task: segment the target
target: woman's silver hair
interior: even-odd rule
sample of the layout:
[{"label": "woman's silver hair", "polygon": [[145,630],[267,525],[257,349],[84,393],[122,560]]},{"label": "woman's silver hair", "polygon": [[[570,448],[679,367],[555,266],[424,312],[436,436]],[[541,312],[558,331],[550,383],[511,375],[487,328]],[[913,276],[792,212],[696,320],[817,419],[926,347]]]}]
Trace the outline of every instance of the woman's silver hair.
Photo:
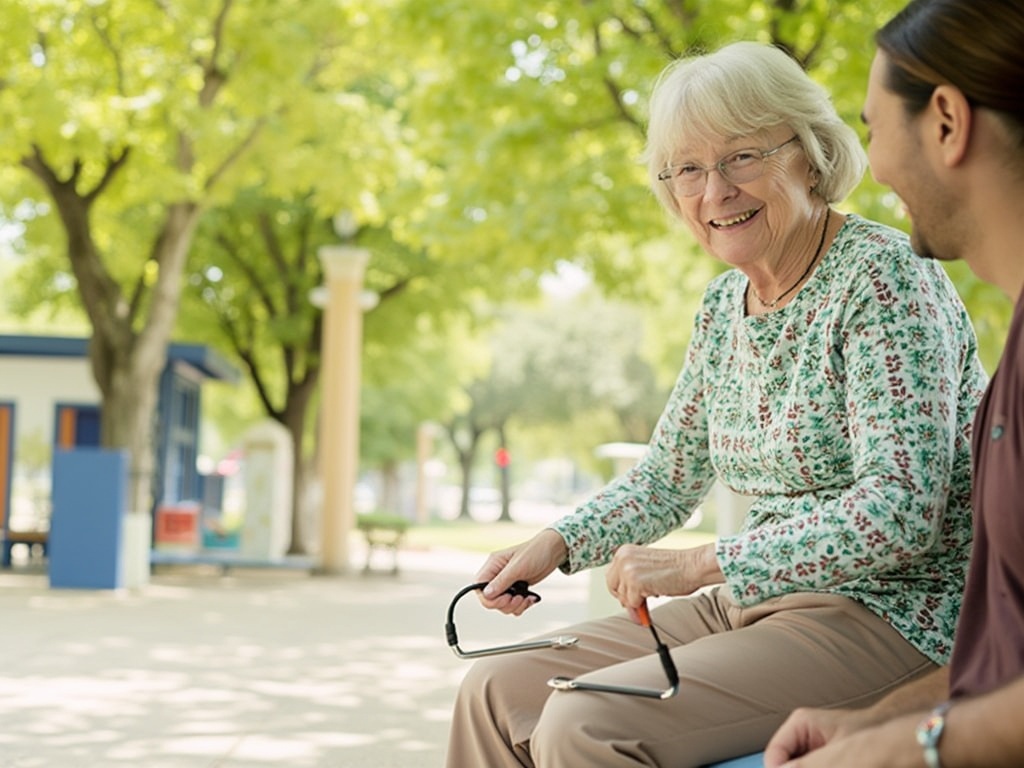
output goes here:
[{"label": "woman's silver hair", "polygon": [[861,180],[868,163],[856,132],[839,117],[826,90],[812,80],[794,59],[777,47],[753,42],[737,42],[710,54],[681,59],[669,65],[657,79],[651,98],[645,157],[651,186],[665,210],[678,217],[677,205],[667,185],[657,179],[657,173],[682,158],[674,156],[682,142],[695,139],[706,141],[729,140],[786,125],[796,134],[819,180],[813,191],[830,204],[844,199]]}]

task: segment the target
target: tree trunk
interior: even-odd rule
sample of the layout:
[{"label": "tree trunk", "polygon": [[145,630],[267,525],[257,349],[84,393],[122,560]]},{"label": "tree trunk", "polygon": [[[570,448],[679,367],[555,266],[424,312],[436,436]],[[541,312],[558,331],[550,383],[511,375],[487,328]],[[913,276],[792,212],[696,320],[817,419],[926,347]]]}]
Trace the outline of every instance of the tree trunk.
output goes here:
[{"label": "tree trunk", "polygon": [[499,463],[498,467],[500,488],[501,506],[499,521],[512,522],[510,511],[511,494],[510,487],[510,462],[508,458],[509,454],[507,446],[507,440],[504,425],[500,425],[497,429],[499,441],[499,451],[503,451],[503,455],[506,457],[504,462]]},{"label": "tree trunk", "polygon": [[92,370],[103,395],[103,406],[101,410],[101,444],[107,448],[128,450],[129,460],[128,513],[149,514],[154,506],[153,487],[155,468],[155,454],[158,382],[166,360],[166,341],[163,346],[164,355],[134,353],[131,348],[111,348],[108,341],[97,334],[90,341],[90,355]]},{"label": "tree trunk", "polygon": [[285,409],[281,415],[281,421],[288,431],[292,442],[292,456],[293,470],[291,535],[287,554],[299,555],[307,554],[303,515],[304,511],[306,467],[303,453],[308,406],[310,398],[308,394],[293,391],[286,401]]},{"label": "tree trunk", "polygon": [[98,183],[90,190],[79,190],[81,164],[75,164],[66,178],[60,178],[37,148],[21,161],[46,187],[52,197],[67,236],[67,253],[92,330],[89,354],[93,374],[102,395],[101,422],[101,445],[128,451],[130,466],[128,505],[130,513],[149,514],[153,508],[154,441],[159,377],[166,363],[167,348],[178,312],[181,279],[187,253],[199,216],[199,207],[191,202],[168,204],[159,235],[151,247],[148,261],[157,264],[157,277],[151,288],[144,278],[148,271],[143,263],[133,295],[127,297],[107,269],[93,236],[90,218],[91,206],[127,160],[128,151],[110,159]]},{"label": "tree trunk", "polygon": [[466,417],[465,429],[460,429],[460,422],[458,418],[447,425],[448,436],[457,455],[461,474],[461,494],[458,519],[471,519],[470,508],[470,496],[472,480],[472,471],[479,441],[483,431],[475,425],[470,417]]},{"label": "tree trunk", "polygon": [[377,505],[379,510],[390,514],[401,515],[401,484],[399,474],[399,463],[392,459],[383,462],[380,468],[381,475],[380,490],[380,498]]},{"label": "tree trunk", "polygon": [[[199,216],[199,209],[193,204],[169,205],[164,225],[153,247],[152,258],[160,267],[149,301],[149,311],[139,333],[132,332],[133,312],[124,313],[120,304],[99,307],[95,318],[90,312],[93,328],[90,353],[94,376],[103,395],[101,423],[101,440],[104,446],[129,449],[130,468],[129,510],[134,513],[149,514],[153,506],[154,453],[156,431],[167,426],[157,424],[158,381],[167,361],[167,350],[178,312],[181,277],[188,250]],[[73,262],[79,256],[71,254]]]},{"label": "tree trunk", "polygon": [[458,519],[471,519],[470,508],[470,499],[472,475],[472,470],[476,449],[475,439],[472,444],[464,450],[458,450],[458,455],[461,474],[461,493],[460,506]]}]

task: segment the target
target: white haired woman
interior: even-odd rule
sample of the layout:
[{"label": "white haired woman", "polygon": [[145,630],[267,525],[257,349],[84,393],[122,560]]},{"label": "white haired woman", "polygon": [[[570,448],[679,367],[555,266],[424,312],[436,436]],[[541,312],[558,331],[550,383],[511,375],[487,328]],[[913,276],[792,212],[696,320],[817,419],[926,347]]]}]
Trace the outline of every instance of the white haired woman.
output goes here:
[{"label": "white haired woman", "polygon": [[[708,285],[685,362],[644,458],[577,510],[517,547],[491,554],[477,575],[485,607],[520,615],[536,599],[515,583],[537,584],[557,568],[569,573],[608,563],[607,586],[626,610],[619,615],[574,626],[575,647],[481,658],[467,673],[455,702],[448,767],[695,766],[759,750],[795,706],[863,705],[948,661],[971,541],[969,436],[971,420],[985,383],[968,315],[940,265],[916,258],[904,233],[832,208],[861,180],[866,160],[855,134],[837,115],[828,96],[785,52],[771,46],[739,42],[710,54],[677,61],[662,74],[652,95],[647,153],[651,184],[664,209],[683,222],[710,255],[733,267]],[[647,546],[685,522],[716,480],[754,500],[740,532],[706,546],[676,551]],[[645,601],[652,596],[673,596],[648,614],[678,674],[678,696],[626,696],[614,689],[664,686],[664,673],[650,638]],[[574,678],[559,692],[544,684],[556,674]]]}]

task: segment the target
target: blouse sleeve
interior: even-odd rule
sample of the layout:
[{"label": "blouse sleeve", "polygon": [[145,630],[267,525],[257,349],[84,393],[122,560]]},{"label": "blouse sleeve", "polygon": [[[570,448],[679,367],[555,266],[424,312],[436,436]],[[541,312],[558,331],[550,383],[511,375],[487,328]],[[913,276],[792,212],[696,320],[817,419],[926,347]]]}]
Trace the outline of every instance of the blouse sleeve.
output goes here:
[{"label": "blouse sleeve", "polygon": [[962,401],[979,398],[984,382],[969,321],[953,287],[937,264],[892,259],[893,268],[874,266],[852,291],[833,340],[830,364],[834,369],[833,385],[843,387],[855,480],[844,489],[818,493],[813,490],[779,501],[776,511],[738,535],[720,539],[715,550],[731,594],[740,604],[751,604],[792,591],[821,591],[865,576],[913,570],[920,577],[920,557],[930,550],[956,547],[963,542],[943,541],[944,517],[952,491],[964,498],[964,489],[953,489],[954,465],[967,437]]},{"label": "blouse sleeve", "polygon": [[708,311],[704,307],[699,315],[683,367],[642,459],[629,471],[609,484],[570,515],[550,525],[566,540],[569,554],[561,569],[568,574],[607,563],[622,543],[646,544],[657,540],[684,524],[706,494],[714,479],[708,448],[707,425],[700,374],[704,340],[709,320]]}]

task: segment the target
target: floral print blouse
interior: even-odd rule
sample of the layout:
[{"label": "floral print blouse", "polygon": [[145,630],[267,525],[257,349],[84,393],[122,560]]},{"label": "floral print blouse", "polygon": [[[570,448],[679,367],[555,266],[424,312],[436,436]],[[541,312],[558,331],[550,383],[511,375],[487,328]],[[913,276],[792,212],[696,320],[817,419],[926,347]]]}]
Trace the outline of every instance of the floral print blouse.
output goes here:
[{"label": "floral print blouse", "polygon": [[792,592],[828,592],[853,598],[884,619],[922,653],[941,665],[949,660],[972,537],[970,494],[970,428],[986,381],[968,314],[941,266],[915,256],[904,233],[850,214],[812,277],[789,304],[769,314],[746,316],[746,277],[735,269],[713,280],[705,294],[683,368],[642,460],[577,510],[551,526],[565,538],[569,549],[566,573],[606,563],[621,543],[648,544],[683,524],[717,480],[738,493],[756,497],[739,534],[719,539],[715,552],[731,598],[744,606]]}]

